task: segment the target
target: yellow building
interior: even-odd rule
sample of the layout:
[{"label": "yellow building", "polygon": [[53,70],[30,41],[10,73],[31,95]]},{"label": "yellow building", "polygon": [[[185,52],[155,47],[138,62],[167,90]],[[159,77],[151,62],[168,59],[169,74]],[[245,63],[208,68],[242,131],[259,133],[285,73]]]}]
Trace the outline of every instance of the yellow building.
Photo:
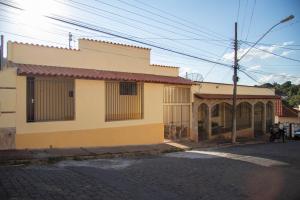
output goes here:
[{"label": "yellow building", "polygon": [[[178,76],[179,68],[150,64],[150,49],[127,45],[84,39],[80,39],[78,50],[65,49],[46,46],[11,42],[7,43],[7,67],[0,72],[1,100],[1,107],[0,126],[5,131],[9,127],[15,127],[15,134],[8,131],[2,145],[12,145],[5,148],[38,148],[61,147],[133,145],[162,143],[164,138],[163,109],[163,102],[164,90],[178,88],[179,94],[184,93],[185,97],[184,104],[189,114],[191,109],[190,93],[191,81]],[[188,135],[190,125],[188,121],[186,125]],[[175,102],[180,106],[180,102]]]},{"label": "yellow building", "polygon": [[[211,83],[205,82],[193,87],[194,98],[193,103],[193,133],[197,141],[201,140],[220,138],[227,138],[231,137],[232,117],[232,96],[233,86],[229,84]],[[275,100],[280,97],[275,96],[275,90],[271,89],[252,86],[247,86],[239,85],[237,88],[237,137],[257,137],[266,133],[269,132],[270,127],[274,122],[275,116],[274,114]]]},{"label": "yellow building", "polygon": [[[85,39],[80,39],[77,50],[14,42],[7,42],[7,62],[5,67],[0,73],[0,148],[4,149],[11,148],[21,149],[26,148],[58,148],[104,146],[135,145],[163,143],[164,138],[177,139],[191,139],[195,141],[210,139],[221,136],[228,137],[230,130],[230,110],[232,86],[227,84],[207,83],[198,83],[179,77],[179,68],[150,64],[150,49],[135,46]],[[265,133],[268,127],[274,120],[274,91],[269,89],[246,86],[238,86],[238,110],[240,114],[238,122],[238,136],[253,136],[257,133]]]}]

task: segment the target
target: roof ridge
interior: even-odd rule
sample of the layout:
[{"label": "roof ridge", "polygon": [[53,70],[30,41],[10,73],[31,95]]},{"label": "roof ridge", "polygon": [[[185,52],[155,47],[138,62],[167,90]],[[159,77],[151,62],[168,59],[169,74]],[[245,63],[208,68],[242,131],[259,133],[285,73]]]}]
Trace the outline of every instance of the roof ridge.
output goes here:
[{"label": "roof ridge", "polygon": [[95,42],[105,43],[107,44],[118,45],[128,47],[142,49],[147,50],[151,50],[151,48],[144,47],[133,45],[126,44],[122,43],[113,42],[109,41],[101,40],[86,38],[80,38],[77,40],[85,40]]},{"label": "roof ridge", "polygon": [[78,49],[71,48],[71,49],[66,47],[62,47],[50,45],[39,44],[33,43],[23,42],[17,41],[13,41],[9,40],[8,42],[14,43],[15,44],[28,45],[40,47],[50,48],[54,48],[64,50],[77,51],[81,51]]}]

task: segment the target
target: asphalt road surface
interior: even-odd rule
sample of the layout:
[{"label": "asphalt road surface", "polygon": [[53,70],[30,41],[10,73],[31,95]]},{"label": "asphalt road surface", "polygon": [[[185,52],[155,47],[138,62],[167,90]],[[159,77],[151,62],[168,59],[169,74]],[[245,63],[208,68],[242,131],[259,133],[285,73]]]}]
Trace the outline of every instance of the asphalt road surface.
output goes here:
[{"label": "asphalt road surface", "polygon": [[224,200],[243,199],[257,199],[266,200],[282,199],[293,200],[300,199],[300,141],[291,141],[285,144],[279,143],[250,145],[213,149],[202,149],[185,152],[171,153],[160,156],[129,159],[103,159],[80,161],[63,161],[49,165],[11,166],[0,166],[0,199],[109,199],[182,199],[220,199]]}]

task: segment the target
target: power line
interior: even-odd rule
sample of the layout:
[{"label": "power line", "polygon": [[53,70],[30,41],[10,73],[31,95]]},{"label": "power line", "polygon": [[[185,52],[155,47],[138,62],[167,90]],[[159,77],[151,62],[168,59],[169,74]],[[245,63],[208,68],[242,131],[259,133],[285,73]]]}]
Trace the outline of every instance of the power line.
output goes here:
[{"label": "power line", "polygon": [[[161,21],[154,18],[149,17],[132,11],[116,6],[99,0],[94,0],[97,2],[114,8],[128,13],[133,14],[137,16],[145,18],[149,20],[154,21],[161,24],[166,25],[170,27],[177,29],[175,30],[180,30],[194,35],[198,35],[200,34],[193,31],[196,30],[192,28],[192,31],[183,28],[181,27],[186,27],[186,25],[182,23],[175,21],[176,24],[180,23],[180,26],[174,25],[164,22]],[[123,1],[119,1],[121,2],[132,7],[137,8],[153,15],[159,16],[161,18],[166,19],[174,23],[174,20],[167,18],[152,12],[142,8],[136,6]],[[210,34],[207,34],[205,31],[199,30],[198,31],[203,34],[201,36],[209,35],[210,37]],[[208,38],[212,38],[207,36],[206,36]],[[217,44],[213,43],[211,44],[215,44],[215,45]]]},{"label": "power line", "polygon": [[262,66],[272,66],[270,67],[277,66],[289,66],[296,67],[300,67],[300,65],[296,65],[286,64],[265,64]]},{"label": "power line", "polygon": [[[247,45],[252,47],[249,48],[254,48],[258,50],[266,53],[271,54],[278,57],[293,61],[298,62],[300,62],[300,60],[284,56],[280,55],[270,51],[256,47],[252,45],[248,45],[250,44],[243,42]],[[241,59],[243,56],[240,58]]]},{"label": "power line", "polygon": [[[211,68],[206,74],[203,78],[204,81],[212,71],[213,71],[216,66],[216,64],[214,64]],[[223,56],[225,55],[229,48],[230,47],[227,47],[222,54],[222,56],[216,61],[221,61],[222,60],[223,61],[224,60]]]},{"label": "power line", "polygon": [[[202,55],[202,56],[209,57],[213,59],[216,59],[220,57],[216,54],[214,55],[217,55],[213,57],[211,56]],[[205,51],[205,50],[200,49],[193,47],[198,50],[206,52]],[[185,45],[187,44],[180,43],[181,45],[186,46],[191,46],[189,45]],[[138,37],[129,36],[128,37],[136,38]],[[117,37],[112,37],[115,38],[119,38]],[[68,32],[70,31],[68,30],[67,30]],[[55,25],[57,25],[56,23]],[[78,30],[77,28],[76,30]],[[153,43],[155,43],[154,41]],[[172,46],[171,48],[173,48]],[[179,49],[178,51],[180,51]],[[209,51],[208,53],[210,53]]]},{"label": "power line", "polygon": [[[145,45],[152,47],[170,52],[177,54],[182,55],[200,60],[206,62],[212,63],[220,65],[227,67],[231,67],[231,65],[214,61],[204,58],[192,55],[182,52],[177,51],[163,47],[155,45],[142,41],[135,39],[130,38],[120,35],[101,30],[96,27],[93,27],[87,24],[86,26],[84,23],[73,20],[65,19],[61,16],[53,16],[45,15],[45,17],[53,20],[71,25],[78,27],[83,28],[97,32],[98,32],[113,36],[130,41]],[[0,3],[0,4],[17,9],[23,11],[24,9],[8,4],[1,2]]]},{"label": "power line", "polygon": [[292,78],[300,78],[300,77],[291,75],[279,74],[271,73],[259,70],[252,70],[248,68],[244,68],[245,70],[250,72],[262,75],[270,75],[279,77]]},{"label": "power line", "polygon": [[248,0],[246,0],[245,9],[243,10],[245,10],[243,19],[242,20],[242,24],[240,36],[242,39],[243,34],[243,30],[244,30],[245,23],[247,16],[247,10],[248,4]]},{"label": "power line", "polygon": [[[168,29],[163,29],[165,28],[155,26],[150,24],[145,23],[142,21],[126,17],[112,12],[106,11],[102,9],[97,8],[86,4],[77,2],[72,0],[69,1],[71,1],[78,4],[82,6],[85,6],[93,9],[102,11],[107,12],[114,15],[134,21],[139,23],[144,24],[148,26],[154,27],[161,30],[164,30],[171,33],[179,35],[182,35],[186,37],[190,37],[189,36],[181,34],[180,34],[177,32],[172,31]],[[136,28],[145,32],[149,33],[153,35],[157,35],[161,37],[165,37],[158,34],[144,29],[137,26],[135,26],[122,22],[119,21],[108,17],[107,16],[99,15],[99,13],[97,13],[89,11],[86,10],[81,7],[77,7],[73,5],[68,4],[55,0],[58,2],[68,6],[73,7],[81,11],[84,10],[88,13],[92,14],[109,19],[117,22],[121,24],[124,24],[128,26]],[[211,54],[218,57],[218,55],[213,53],[193,46],[194,45],[190,45],[180,42],[176,42],[177,43],[183,46],[186,46],[194,49],[199,51],[200,50],[209,54]],[[167,40],[170,40],[171,42],[175,42],[175,41],[174,41],[167,38]],[[221,45],[219,46],[224,46],[222,45]]]},{"label": "power line", "polygon": [[[286,47],[291,45],[280,44],[282,45],[278,44],[270,44],[260,43],[256,43],[259,45],[268,46],[272,46],[284,49],[293,50],[300,50],[300,49],[296,48],[295,48]],[[243,40],[238,40],[243,43],[253,44],[256,42],[251,42]]]},{"label": "power line", "polygon": [[240,71],[244,74],[249,78],[259,84],[261,84],[261,83],[251,76],[246,72],[243,70],[239,69],[239,71]]},{"label": "power line", "polygon": [[248,28],[248,32],[247,33],[245,41],[246,40],[247,41],[250,31],[250,30],[252,23],[252,22],[254,11],[256,4],[256,0],[254,0],[253,7],[252,6],[252,11],[250,21]]},{"label": "power line", "polygon": [[[158,11],[163,14],[166,15],[173,17],[173,18],[182,21],[180,22],[179,22],[175,20],[168,18],[168,20],[173,22],[189,28],[193,30],[197,30],[209,35],[213,34],[220,38],[228,38],[225,36],[221,35],[221,34],[214,31],[210,30],[206,27],[204,29],[206,30],[199,29],[199,25],[189,21],[190,20],[187,20],[171,13],[164,10],[158,8],[154,6],[138,0],[133,0],[136,2],[140,3],[140,4]],[[192,27],[186,24],[189,24],[194,26],[196,27]],[[154,15],[158,15],[157,13],[153,13]],[[161,17],[166,18],[166,17],[161,16]],[[180,23],[183,22],[185,23]]]},{"label": "power line", "polygon": [[238,6],[237,15],[236,22],[240,21],[239,20],[240,6],[240,0],[238,0]]},{"label": "power line", "polygon": [[[300,46],[300,44],[278,44],[264,43],[259,43],[261,42],[257,43],[258,45],[273,46],[283,46],[284,45],[286,47],[295,47],[293,46],[297,47]],[[254,44],[255,42],[246,41],[242,40],[238,40],[240,41],[249,43]]]},{"label": "power line", "polygon": [[231,66],[226,64],[214,61],[196,56],[181,52],[159,46],[155,45],[145,42],[130,38],[119,35],[105,31],[100,30],[97,28],[90,27],[87,25],[83,25],[79,23],[70,21],[66,20],[68,19],[59,18],[61,17],[56,17],[48,16],[48,18],[65,23],[79,27],[84,28],[98,32],[105,33],[105,34],[114,36],[118,37],[122,39],[128,40],[134,42],[152,47],[163,50],[168,51],[173,53],[182,55],[193,58],[198,59],[203,61],[221,65],[228,67],[232,67]]}]

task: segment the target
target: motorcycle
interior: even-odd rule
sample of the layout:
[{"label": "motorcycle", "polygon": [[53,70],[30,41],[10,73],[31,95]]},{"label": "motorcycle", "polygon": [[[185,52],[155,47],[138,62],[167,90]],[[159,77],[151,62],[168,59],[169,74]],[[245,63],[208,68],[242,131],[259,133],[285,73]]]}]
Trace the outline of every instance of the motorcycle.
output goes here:
[{"label": "motorcycle", "polygon": [[279,124],[274,124],[270,129],[270,136],[269,140],[270,142],[274,142],[277,139],[283,138],[282,139],[283,144],[285,141],[285,132],[284,128],[281,128]]}]

